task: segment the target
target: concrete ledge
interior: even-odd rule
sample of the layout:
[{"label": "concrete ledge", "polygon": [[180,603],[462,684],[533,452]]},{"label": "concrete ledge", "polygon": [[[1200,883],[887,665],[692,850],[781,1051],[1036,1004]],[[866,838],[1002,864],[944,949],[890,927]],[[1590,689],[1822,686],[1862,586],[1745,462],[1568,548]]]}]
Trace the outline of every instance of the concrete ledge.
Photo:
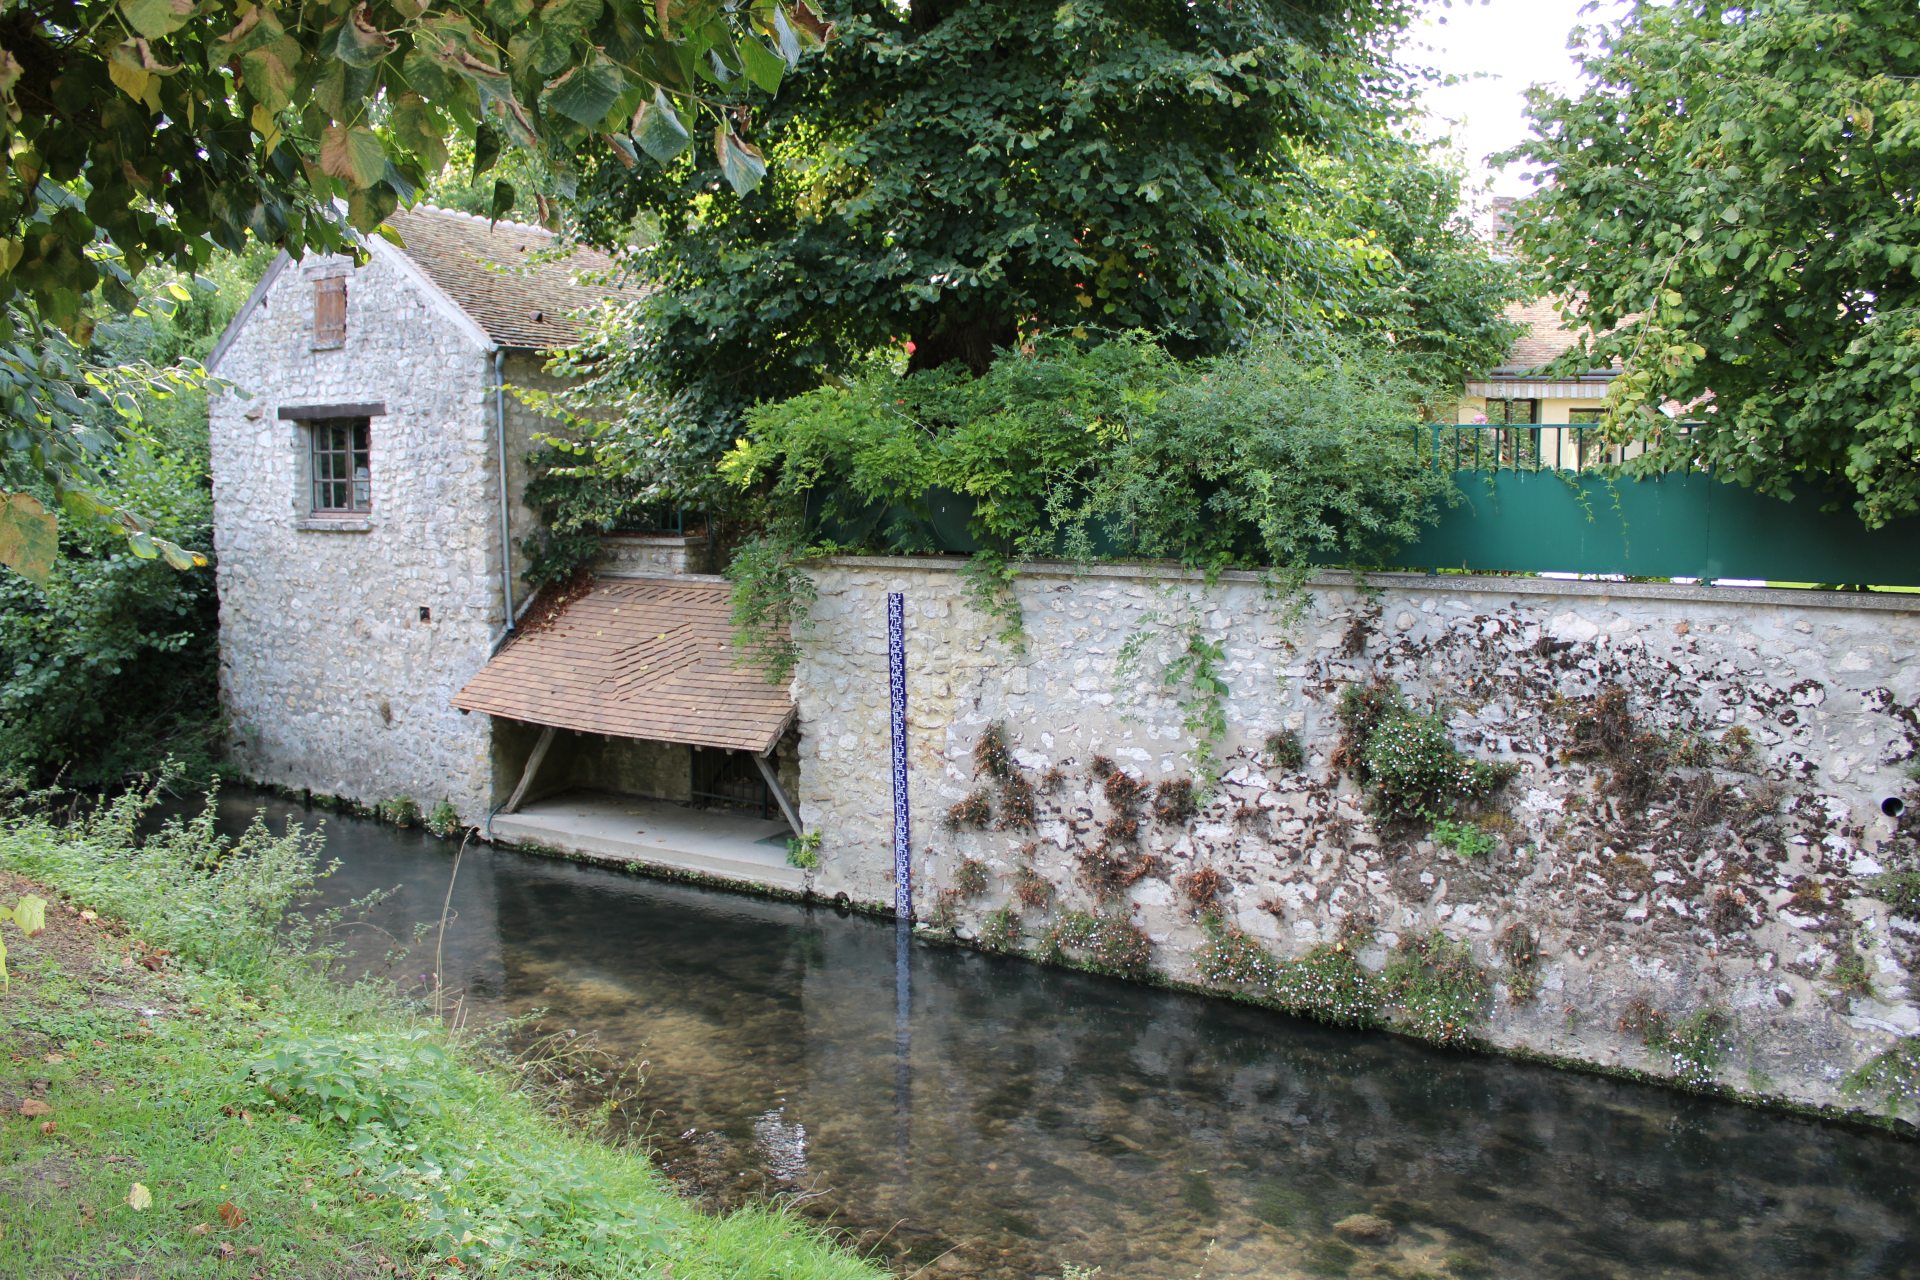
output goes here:
[{"label": "concrete ledge", "polygon": [[806,872],[787,864],[783,839],[778,846],[762,842],[788,834],[786,824],[718,810],[699,810],[662,801],[597,792],[576,791],[538,801],[513,814],[494,816],[486,836],[496,844],[542,848],[601,861],[621,862],[798,894],[806,889]]},{"label": "concrete ledge", "polygon": [[[1314,575],[1306,584],[1309,589],[1350,589],[1366,587],[1448,595],[1465,594],[1586,599],[1603,603],[1612,599],[1673,601],[1720,606],[1772,605],[1808,609],[1837,609],[1920,615],[1920,593],[1860,593],[1803,589],[1599,581],[1582,579],[1484,574],[1328,571]],[[1089,562],[1034,560],[1010,562],[1010,567],[1023,576],[1039,578],[1208,582],[1208,575],[1172,562]],[[903,573],[957,573],[969,561],[963,556],[834,556],[812,562],[829,567]],[[1262,586],[1266,576],[1248,570],[1227,570],[1213,577],[1216,582]]]}]

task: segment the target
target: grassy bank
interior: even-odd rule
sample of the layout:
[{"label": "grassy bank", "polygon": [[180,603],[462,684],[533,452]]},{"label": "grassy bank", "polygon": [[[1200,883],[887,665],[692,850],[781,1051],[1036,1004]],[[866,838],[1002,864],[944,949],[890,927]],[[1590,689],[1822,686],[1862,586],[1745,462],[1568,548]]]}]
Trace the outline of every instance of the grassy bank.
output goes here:
[{"label": "grassy bank", "polygon": [[209,818],[175,826],[140,848],[134,834],[142,804],[126,798],[63,828],[19,811],[0,820],[0,906],[32,891],[52,899],[46,931],[28,940],[6,923],[12,988],[0,1001],[6,1031],[0,1070],[0,1275],[319,1277],[497,1275],[864,1280],[882,1275],[787,1216],[759,1209],[708,1217],[680,1199],[638,1149],[610,1147],[547,1115],[517,1087],[525,1079],[405,1006],[378,984],[335,982],[323,925],[281,931],[282,911],[315,882],[317,845],[309,836],[274,837],[260,827],[237,841],[222,841]]}]

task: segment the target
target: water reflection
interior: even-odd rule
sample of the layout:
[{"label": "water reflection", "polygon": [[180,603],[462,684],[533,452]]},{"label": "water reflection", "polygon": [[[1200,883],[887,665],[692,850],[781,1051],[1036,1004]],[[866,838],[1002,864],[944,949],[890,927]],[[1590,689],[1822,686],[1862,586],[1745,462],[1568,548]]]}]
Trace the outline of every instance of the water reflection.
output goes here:
[{"label": "water reflection", "polygon": [[[551,1023],[584,1028],[649,1061],[646,1098],[663,1161],[726,1199],[808,1192],[805,1208],[933,1274],[1021,1277],[1056,1273],[1064,1261],[1104,1266],[1106,1276],[1145,1277],[1920,1277],[1920,1206],[1914,1144],[1515,1063],[1431,1051],[1385,1037],[1340,1032],[1228,1005],[914,943],[891,923],[662,883],[505,852],[469,849],[453,894],[445,970],[480,1017],[546,1007]],[[344,863],[327,890],[335,902],[398,886],[372,920],[395,936],[440,917],[451,846],[353,819],[329,818],[329,853]],[[405,964],[411,982],[430,983],[432,941]],[[230,795],[235,822],[263,803],[282,821],[289,806]]]}]

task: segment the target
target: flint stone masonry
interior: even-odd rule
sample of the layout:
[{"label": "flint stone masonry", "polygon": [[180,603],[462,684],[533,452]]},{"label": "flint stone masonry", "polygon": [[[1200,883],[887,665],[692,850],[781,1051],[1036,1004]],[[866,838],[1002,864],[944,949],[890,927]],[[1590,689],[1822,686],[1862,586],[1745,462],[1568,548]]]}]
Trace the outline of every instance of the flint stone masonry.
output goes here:
[{"label": "flint stone masonry", "polygon": [[[448,700],[484,664],[504,623],[493,358],[484,333],[429,290],[392,249],[377,245],[365,266],[333,258],[276,271],[218,359],[217,374],[233,385],[211,398],[210,423],[221,622],[221,683],[235,767],[259,781],[368,803],[406,793],[426,807],[444,798],[471,824],[485,819],[492,789],[488,721],[454,711]],[[283,406],[383,405],[370,424],[372,509],[364,519],[313,519],[308,517],[306,426],[278,416]],[[312,275],[349,274],[347,336],[342,347],[314,348]],[[533,515],[517,500],[538,417],[508,396],[508,447],[515,541],[532,528]],[[540,382],[539,356],[513,351],[505,364],[508,384]]]},{"label": "flint stone masonry", "polygon": [[[1878,1105],[1839,1090],[1846,1073],[1920,1028],[1920,925],[1894,916],[1866,887],[1873,874],[1914,858],[1920,795],[1910,771],[1920,756],[1920,614],[1911,598],[1521,579],[1372,575],[1363,590],[1336,576],[1309,585],[1294,619],[1251,575],[1225,574],[1213,586],[1173,569],[1024,565],[1014,587],[1026,621],[1024,655],[994,639],[1002,624],[970,607],[953,561],[855,558],[824,563],[793,686],[801,718],[801,819],[825,838],[814,890],[878,905],[892,900],[886,593],[905,593],[916,907],[925,919],[965,858],[983,860],[993,877],[987,894],[957,903],[959,937],[974,937],[987,913],[1012,903],[1028,951],[1061,909],[1114,910],[1151,936],[1155,969],[1175,981],[1205,985],[1195,962],[1206,940],[1182,879],[1200,867],[1221,873],[1220,915],[1282,960],[1341,938],[1359,938],[1361,962],[1377,971],[1401,939],[1436,931],[1466,943],[1497,984],[1478,1034],[1493,1047],[1670,1077],[1676,1060],[1632,1030],[1653,1009],[1674,1022],[1711,1008],[1731,1018],[1716,1081],[1736,1092],[1843,1110]],[[1519,766],[1495,807],[1496,850],[1473,859],[1437,845],[1427,831],[1381,829],[1334,757],[1340,689],[1381,676],[1399,684],[1414,705],[1443,712],[1453,741],[1472,757]],[[1141,847],[1166,864],[1105,907],[1081,878],[1079,863],[1112,813],[1089,769],[1101,755],[1148,784],[1193,774],[1187,712],[1161,683],[1191,624],[1223,649],[1227,729],[1220,783],[1189,820],[1142,819]],[[1608,763],[1575,752],[1572,723],[1608,685],[1624,688],[1634,728],[1668,744],[1648,799],[1630,805],[1610,791]],[[942,815],[990,780],[975,767],[974,745],[996,723],[1039,801],[1035,830],[946,829]],[[1020,906],[1010,887],[1027,867],[1054,887],[1048,908]],[[1289,773],[1263,751],[1270,733],[1297,733],[1306,763]],[[1850,953],[1864,963],[1868,990],[1835,978]]]}]

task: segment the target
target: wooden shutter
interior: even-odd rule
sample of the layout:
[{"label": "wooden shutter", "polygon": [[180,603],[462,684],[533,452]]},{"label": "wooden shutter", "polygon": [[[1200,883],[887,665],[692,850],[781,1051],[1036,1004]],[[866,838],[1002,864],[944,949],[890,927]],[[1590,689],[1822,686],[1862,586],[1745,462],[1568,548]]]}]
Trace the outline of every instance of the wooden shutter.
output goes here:
[{"label": "wooden shutter", "polygon": [[314,346],[340,346],[344,344],[346,333],[347,278],[343,276],[315,281],[314,326]]}]

